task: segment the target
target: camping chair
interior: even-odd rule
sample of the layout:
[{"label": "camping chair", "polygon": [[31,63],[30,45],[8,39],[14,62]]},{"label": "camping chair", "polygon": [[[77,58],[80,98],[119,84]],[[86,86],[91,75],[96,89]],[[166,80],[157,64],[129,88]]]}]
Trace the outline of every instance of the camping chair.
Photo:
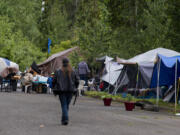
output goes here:
[{"label": "camping chair", "polygon": [[82,96],[81,93],[82,90],[84,90],[85,81],[84,80],[80,80],[79,82],[78,91],[79,96]]},{"label": "camping chair", "polygon": [[29,84],[25,85],[25,93],[28,93],[28,89],[31,88],[29,91],[29,94],[32,89],[32,83]]},{"label": "camping chair", "polygon": [[88,80],[88,86],[90,89],[91,90],[97,90],[95,88],[94,79],[95,81],[94,77],[93,79]]},{"label": "camping chair", "polygon": [[2,91],[3,78],[0,76],[0,80],[1,90]]},{"label": "camping chair", "polygon": [[95,76],[94,81],[94,86],[97,91],[99,90],[100,81],[100,77],[99,76]]},{"label": "camping chair", "polygon": [[10,85],[10,80],[3,79],[1,85],[1,91],[4,89],[5,92],[11,92],[12,90],[11,83]]},{"label": "camping chair", "polygon": [[47,88],[47,92],[48,94],[52,94],[52,87],[51,89],[49,84],[46,84]]}]

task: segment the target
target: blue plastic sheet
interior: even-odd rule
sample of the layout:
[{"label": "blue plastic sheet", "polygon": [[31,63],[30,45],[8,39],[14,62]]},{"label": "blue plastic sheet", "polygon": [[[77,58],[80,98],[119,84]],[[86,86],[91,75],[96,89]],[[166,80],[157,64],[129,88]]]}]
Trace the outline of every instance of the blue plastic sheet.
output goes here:
[{"label": "blue plastic sheet", "polygon": [[175,75],[176,63],[177,61],[177,80],[180,76],[180,56],[168,57],[162,55],[158,55],[158,61],[155,65],[154,68],[151,82],[151,86],[149,87],[153,88],[157,87],[158,77],[158,69],[160,65],[159,83],[159,86],[169,86],[174,84],[175,80]]}]

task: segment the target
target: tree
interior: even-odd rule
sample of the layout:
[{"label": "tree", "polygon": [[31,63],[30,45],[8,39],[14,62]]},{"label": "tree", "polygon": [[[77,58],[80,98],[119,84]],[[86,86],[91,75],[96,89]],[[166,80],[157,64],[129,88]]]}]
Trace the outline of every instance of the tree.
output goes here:
[{"label": "tree", "polygon": [[0,53],[0,57],[4,57],[19,64],[20,68],[20,70],[23,70],[28,66],[34,61],[40,62],[44,57],[44,55],[38,47],[35,47],[31,41],[25,36],[21,30],[22,29],[17,29],[17,27],[16,22],[12,22],[11,20],[12,19],[7,16],[0,16]]},{"label": "tree", "polygon": [[112,31],[110,26],[109,25],[107,20],[108,14],[108,12],[105,5],[104,4],[100,2],[94,3],[94,1],[89,1],[87,2],[82,2],[79,8],[80,8],[78,13],[79,15],[77,18],[77,23],[76,25],[78,37],[77,44],[80,48],[82,51],[82,53],[87,60],[91,66],[94,65],[94,58],[97,57],[107,54],[110,54],[111,42]]},{"label": "tree", "polygon": [[170,26],[168,36],[169,39],[171,39],[171,43],[173,48],[180,52],[180,44],[179,46],[180,42],[180,22],[179,24],[180,20],[180,1],[178,0],[170,0],[172,1],[168,1],[168,9],[167,14],[171,20],[170,22]]}]

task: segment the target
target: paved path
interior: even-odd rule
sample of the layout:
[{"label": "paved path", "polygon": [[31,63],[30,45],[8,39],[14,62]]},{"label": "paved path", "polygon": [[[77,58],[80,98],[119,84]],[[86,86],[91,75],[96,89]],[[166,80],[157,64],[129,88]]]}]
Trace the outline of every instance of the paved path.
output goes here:
[{"label": "paved path", "polygon": [[58,99],[51,95],[30,94],[14,93],[0,93],[0,135],[178,135],[180,132],[180,118],[165,114],[162,114],[155,112],[142,111],[138,109],[133,110],[135,111],[129,112],[125,111],[123,104],[113,103],[112,107],[103,107],[102,101],[90,98],[84,97],[79,98],[76,106],[71,106],[70,111],[70,124],[67,126],[60,126],[60,117],[61,113],[60,106]]}]

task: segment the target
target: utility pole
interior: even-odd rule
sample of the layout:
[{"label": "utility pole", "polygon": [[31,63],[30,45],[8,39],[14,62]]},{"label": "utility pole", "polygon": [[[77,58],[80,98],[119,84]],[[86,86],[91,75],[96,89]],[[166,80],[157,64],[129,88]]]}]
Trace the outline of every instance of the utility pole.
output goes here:
[{"label": "utility pole", "polygon": [[41,10],[42,14],[41,12],[41,23],[42,21],[42,17],[43,13],[45,10],[45,1],[42,1],[42,5]]},{"label": "utility pole", "polygon": [[137,18],[138,6],[138,0],[135,0],[135,23],[136,31],[137,33],[138,23]]}]

